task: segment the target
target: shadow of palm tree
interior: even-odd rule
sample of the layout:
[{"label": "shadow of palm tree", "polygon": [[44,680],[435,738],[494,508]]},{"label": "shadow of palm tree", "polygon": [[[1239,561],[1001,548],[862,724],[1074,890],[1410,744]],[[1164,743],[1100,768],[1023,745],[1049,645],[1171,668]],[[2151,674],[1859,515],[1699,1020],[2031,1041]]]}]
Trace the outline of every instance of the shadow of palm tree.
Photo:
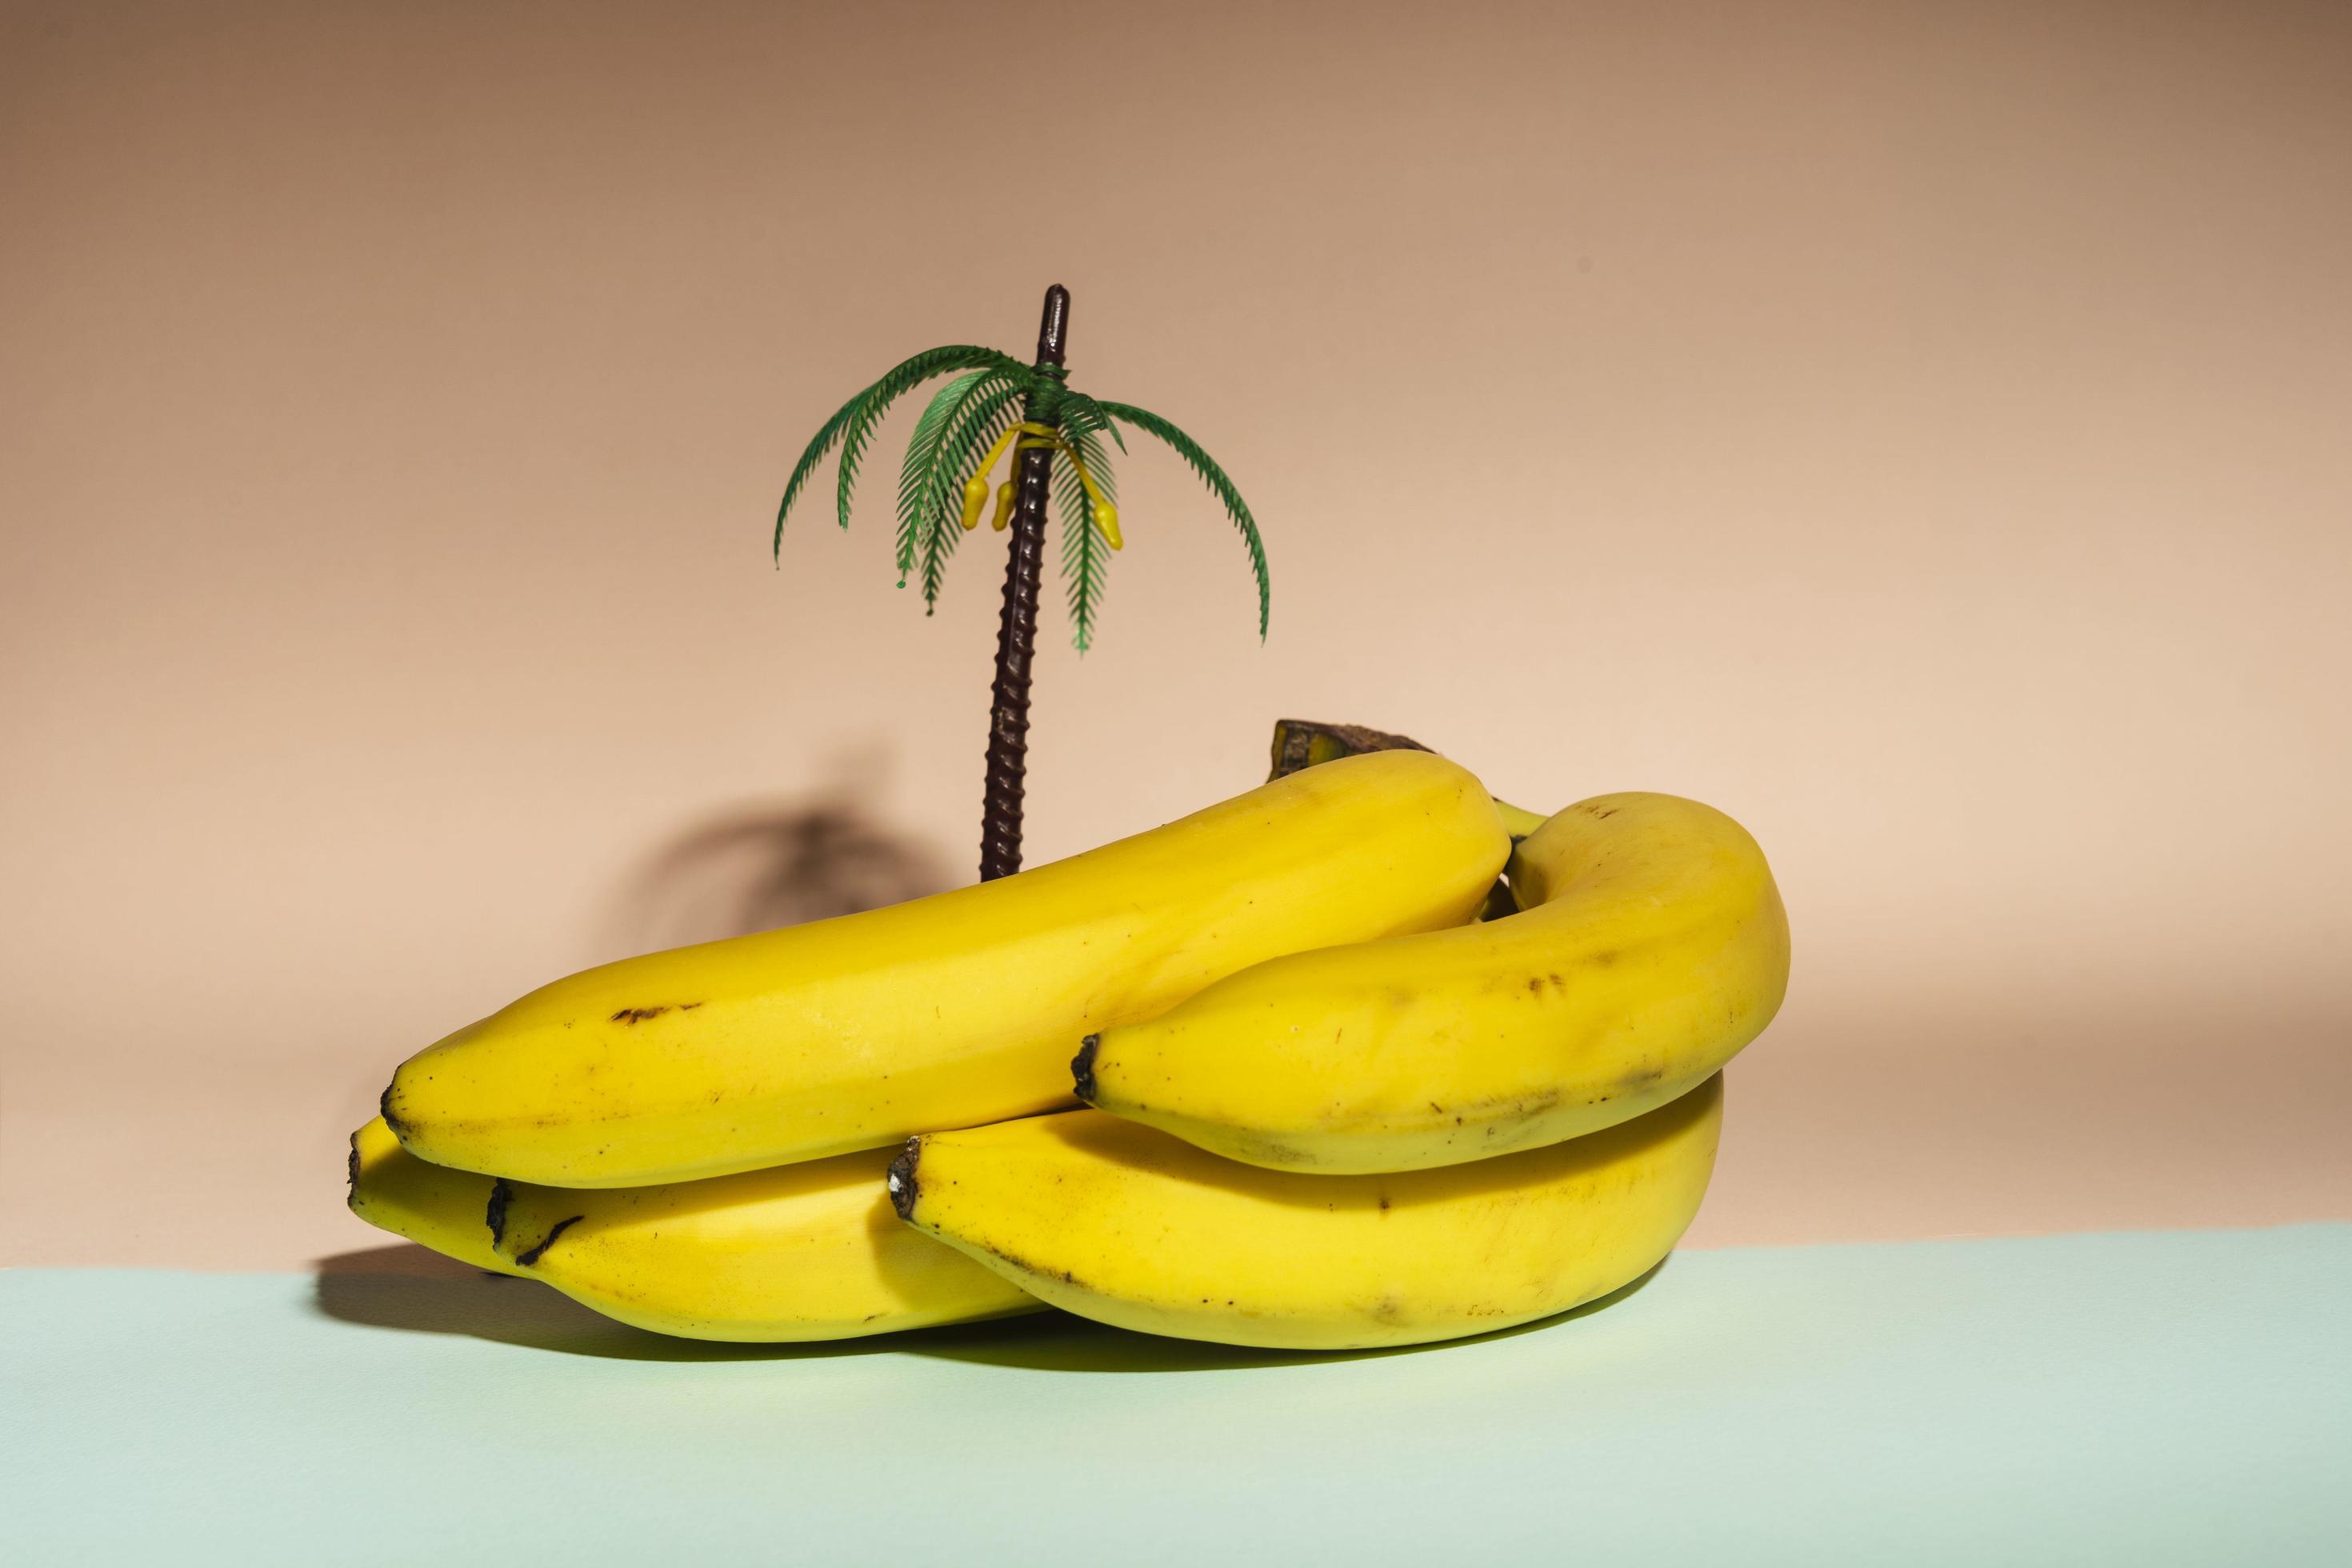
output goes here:
[{"label": "shadow of palm tree", "polygon": [[880,793],[887,766],[870,752],[836,761],[827,782],[804,798],[772,805],[739,806],[693,826],[652,852],[626,882],[610,926],[609,950],[635,953],[767,930],[878,908],[943,890],[957,881],[933,846],[883,823],[866,805]]}]

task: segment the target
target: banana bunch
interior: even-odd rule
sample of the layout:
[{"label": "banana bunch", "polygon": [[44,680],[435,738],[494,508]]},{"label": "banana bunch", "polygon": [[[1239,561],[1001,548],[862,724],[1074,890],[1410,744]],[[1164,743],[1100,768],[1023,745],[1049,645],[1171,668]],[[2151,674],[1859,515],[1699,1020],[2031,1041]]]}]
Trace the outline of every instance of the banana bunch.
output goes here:
[{"label": "banana bunch", "polygon": [[1460,766],[1394,736],[1285,721],[1268,784],[1182,820],[1020,875],[887,909],[612,963],[547,985],[404,1062],[351,1152],[352,1206],[364,1220],[484,1268],[538,1279],[616,1320],[674,1335],[739,1341],[819,1340],[994,1317],[1051,1305],[1134,1330],[1244,1344],[1310,1349],[1401,1344],[1473,1334],[1563,1311],[1640,1278],[1673,1247],[1705,1194],[1721,1124],[1721,1067],[1768,1024],[1785,990],[1789,938],[1777,890],[1754,841],[1720,812],[1664,795],[1601,795],[1545,819],[1496,802]]},{"label": "banana bunch", "polygon": [[1176,822],[1019,875],[871,911],[614,963],[560,980],[447,1037],[402,1064],[382,1099],[382,1115],[406,1150],[433,1163],[556,1185],[596,1188],[695,1179],[893,1144],[913,1133],[1031,1114],[1069,1102],[1068,1053],[1085,1034],[1152,1017],[1215,981],[1281,954],[1457,925],[1481,906],[1509,848],[1496,809],[1475,776],[1433,754],[1396,750],[1288,775]]}]

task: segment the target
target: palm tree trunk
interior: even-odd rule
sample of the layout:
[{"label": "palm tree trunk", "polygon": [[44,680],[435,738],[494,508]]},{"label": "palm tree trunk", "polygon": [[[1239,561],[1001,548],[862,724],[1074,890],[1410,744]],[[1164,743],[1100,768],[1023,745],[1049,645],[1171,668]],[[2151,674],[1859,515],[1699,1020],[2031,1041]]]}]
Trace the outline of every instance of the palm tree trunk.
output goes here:
[{"label": "palm tree trunk", "polygon": [[[1000,627],[986,773],[980,877],[985,882],[1020,870],[1029,700],[1053,452],[1038,447],[1019,454],[1008,565]],[[1065,364],[1069,295],[1058,283],[1045,292],[1036,363],[1039,369],[1058,373]],[[1049,383],[1045,391],[1029,397],[1024,419],[1057,426],[1058,384]]]}]

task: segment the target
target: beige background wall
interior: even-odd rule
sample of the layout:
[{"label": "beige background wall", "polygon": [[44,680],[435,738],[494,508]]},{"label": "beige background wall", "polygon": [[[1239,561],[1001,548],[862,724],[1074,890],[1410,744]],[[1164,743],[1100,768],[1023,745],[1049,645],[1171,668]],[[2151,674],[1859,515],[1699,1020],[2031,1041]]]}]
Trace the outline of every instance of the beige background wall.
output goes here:
[{"label": "beige background wall", "polygon": [[2330,5],[1854,5],[1318,6],[0,5],[0,1261],[285,1267],[370,1239],[341,1209],[341,1146],[399,1057],[559,972],[725,925],[761,854],[674,854],[683,837],[848,791],[882,831],[970,875],[1000,557],[983,537],[932,621],[891,584],[889,500],[903,420],[883,437],[849,534],[813,505],[770,566],[768,518],[800,442],[842,396],[917,346],[972,339],[1025,352],[1045,283],[1070,285],[1076,381],[1174,416],[1225,459],[1265,523],[1277,585],[1272,637],[1258,647],[1243,553],[1172,458],[1124,464],[1127,532],[1098,647],[1081,662],[1049,613],[1033,755],[1033,859],[1156,823],[1254,782],[1276,714],[1352,719],[1421,735],[1529,805],[1634,786],[1701,795],[1747,821],[1776,859],[1797,927],[1800,967],[1782,1021],[1736,1069],[1726,1163],[1695,1240],[1717,1244],[2349,1216],[2346,677],[2352,672],[2352,12]]}]

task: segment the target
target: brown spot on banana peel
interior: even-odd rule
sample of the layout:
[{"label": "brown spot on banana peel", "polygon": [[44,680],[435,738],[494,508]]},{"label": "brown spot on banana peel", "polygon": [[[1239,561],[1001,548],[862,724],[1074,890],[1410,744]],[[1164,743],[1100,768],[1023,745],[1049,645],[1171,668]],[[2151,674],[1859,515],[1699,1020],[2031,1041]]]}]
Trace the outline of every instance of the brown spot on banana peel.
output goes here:
[{"label": "brown spot on banana peel", "polygon": [[532,1247],[516,1257],[514,1260],[518,1267],[528,1268],[535,1265],[562,1235],[564,1231],[586,1216],[576,1215],[560,1221],[551,1228],[547,1235]]},{"label": "brown spot on banana peel", "polygon": [[919,1136],[909,1139],[904,1148],[888,1167],[886,1180],[888,1193],[895,1210],[902,1221],[910,1221],[919,1194],[918,1170],[921,1140]]},{"label": "brown spot on banana peel", "polygon": [[[502,1249],[515,1194],[513,1184],[504,1177],[494,1182],[486,1207],[485,1221],[491,1235],[493,1249]],[[564,1231],[586,1216],[577,1214],[558,1222],[534,1245],[513,1256],[515,1266],[527,1268],[536,1264]]]},{"label": "brown spot on banana peel", "polygon": [[1474,1122],[1485,1130],[1481,1136],[1491,1137],[1517,1130],[1553,1111],[1563,1102],[1563,1096],[1558,1089],[1542,1090],[1506,1100],[1486,1101],[1462,1113],[1453,1113],[1433,1102],[1428,1102],[1442,1126],[1450,1113],[1452,1126],[1464,1127]]},{"label": "brown spot on banana peel", "polygon": [[499,1178],[494,1182],[487,1205],[486,1222],[492,1237],[494,1250],[502,1244],[508,1210],[513,1195],[512,1187],[505,1178]]},{"label": "brown spot on banana peel", "polygon": [[1561,1095],[1558,1089],[1549,1089],[1526,1098],[1488,1120],[1489,1129],[1496,1131],[1515,1129],[1538,1120],[1556,1109],[1561,1101]]},{"label": "brown spot on banana peel", "polygon": [[1066,1269],[1057,1270],[1041,1268],[1018,1256],[983,1243],[983,1248],[1013,1269],[1034,1278],[1045,1280],[1055,1280],[1077,1289],[1091,1289],[1090,1286],[1077,1280],[1073,1271]]},{"label": "brown spot on banana peel", "polygon": [[610,1020],[629,1026],[656,1017],[671,1010],[669,1005],[663,1005],[643,1007],[625,1007],[613,1014]]},{"label": "brown spot on banana peel", "polygon": [[985,1241],[976,1241],[971,1244],[1000,1261],[1008,1268],[1037,1279],[1060,1282],[1077,1289],[1092,1289],[1085,1282],[1078,1280],[1072,1270],[1040,1267],[1024,1258]]}]

